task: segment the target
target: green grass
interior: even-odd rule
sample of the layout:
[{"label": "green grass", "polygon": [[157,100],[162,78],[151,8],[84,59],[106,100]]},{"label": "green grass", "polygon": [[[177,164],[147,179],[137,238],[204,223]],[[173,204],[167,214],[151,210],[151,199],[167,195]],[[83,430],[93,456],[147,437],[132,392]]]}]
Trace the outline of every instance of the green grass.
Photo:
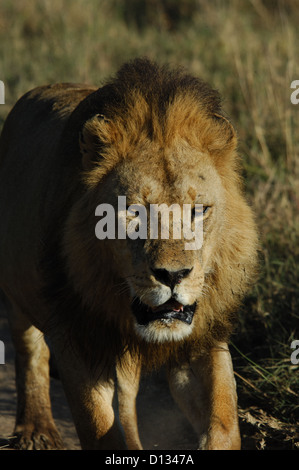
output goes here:
[{"label": "green grass", "polygon": [[255,212],[260,231],[261,245],[261,275],[241,311],[238,333],[232,338],[232,349],[240,392],[247,404],[254,403],[288,423],[296,423],[299,419],[298,401],[299,367],[290,363],[291,341],[299,338],[299,108],[290,103],[290,83],[299,77],[298,55],[299,33],[299,0],[183,0],[179,2],[174,0],[42,0],[15,2],[2,0],[0,6],[0,78],[6,84],[6,104],[0,106],[0,127],[9,110],[19,96],[32,87],[45,83],[65,81],[86,82],[100,85],[104,79],[114,73],[121,63],[134,57],[145,55],[159,62],[185,66],[190,72],[200,76],[219,90],[224,98],[224,108],[232,118],[238,132],[249,201]]}]

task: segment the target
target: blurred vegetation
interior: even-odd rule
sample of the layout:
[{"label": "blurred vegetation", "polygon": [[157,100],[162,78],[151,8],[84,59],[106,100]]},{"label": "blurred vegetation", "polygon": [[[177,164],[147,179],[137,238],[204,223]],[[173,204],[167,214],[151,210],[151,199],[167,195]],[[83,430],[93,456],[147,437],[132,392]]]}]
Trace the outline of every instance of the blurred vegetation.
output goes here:
[{"label": "blurred vegetation", "polygon": [[200,76],[219,90],[224,98],[223,107],[231,117],[239,134],[240,150],[243,156],[246,189],[260,228],[261,248],[261,268],[260,277],[242,309],[238,331],[231,341],[240,396],[248,405],[255,404],[288,423],[298,423],[299,415],[298,395],[299,367],[290,363],[291,341],[299,338],[299,108],[290,103],[290,83],[299,77],[298,49],[299,41],[299,0],[72,0],[23,0],[19,2],[0,0],[0,78],[6,85],[6,104],[0,106],[0,127],[9,110],[19,96],[32,87],[45,83],[64,81],[86,82],[101,85],[102,81],[114,73],[123,62],[137,56],[147,56],[159,62],[185,66],[190,72]]}]

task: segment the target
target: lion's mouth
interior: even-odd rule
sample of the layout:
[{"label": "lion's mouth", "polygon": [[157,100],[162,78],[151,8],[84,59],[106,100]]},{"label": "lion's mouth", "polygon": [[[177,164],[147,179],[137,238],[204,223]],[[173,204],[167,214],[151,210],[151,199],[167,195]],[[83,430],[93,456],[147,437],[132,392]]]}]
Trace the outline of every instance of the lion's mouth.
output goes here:
[{"label": "lion's mouth", "polygon": [[174,299],[169,300],[163,304],[157,307],[152,308],[147,305],[143,303],[137,298],[135,298],[132,303],[132,311],[135,316],[139,325],[146,325],[151,322],[158,320],[166,321],[179,320],[189,325],[192,323],[193,318],[195,311],[196,305],[196,301],[194,304],[185,306],[181,304]]}]

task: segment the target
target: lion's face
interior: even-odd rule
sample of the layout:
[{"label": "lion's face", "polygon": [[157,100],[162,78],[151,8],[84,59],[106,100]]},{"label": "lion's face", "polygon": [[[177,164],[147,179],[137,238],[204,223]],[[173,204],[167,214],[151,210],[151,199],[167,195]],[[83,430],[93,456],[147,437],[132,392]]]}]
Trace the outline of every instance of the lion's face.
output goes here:
[{"label": "lion's face", "polygon": [[[221,225],[224,221],[225,207],[225,198],[221,180],[209,157],[190,147],[185,143],[181,142],[172,148],[160,150],[151,145],[146,148],[136,148],[136,154],[118,164],[102,184],[101,202],[112,204],[116,211],[121,208],[118,204],[118,196],[126,196],[126,210],[130,205],[137,204],[143,207],[142,215],[146,214],[146,238],[130,238],[111,240],[109,244],[114,256],[115,263],[123,278],[129,287],[135,330],[147,341],[160,342],[174,340],[180,340],[190,334],[194,325],[194,315],[199,315],[201,298],[209,293],[205,289],[205,276],[212,270],[211,257]],[[152,238],[150,210],[155,205],[165,204],[168,208],[173,204],[178,204],[182,208],[184,203],[190,205],[191,230],[195,230],[195,218],[199,217],[203,224],[203,243],[199,249],[185,249],[191,246],[192,240],[187,240],[181,233],[181,238],[174,238],[173,225],[173,212],[170,212],[169,225],[169,239],[162,239],[160,230],[157,238]],[[142,233],[137,213],[126,212],[126,227],[134,226],[137,235]],[[195,204],[202,204],[201,210],[196,215],[194,211]]]}]

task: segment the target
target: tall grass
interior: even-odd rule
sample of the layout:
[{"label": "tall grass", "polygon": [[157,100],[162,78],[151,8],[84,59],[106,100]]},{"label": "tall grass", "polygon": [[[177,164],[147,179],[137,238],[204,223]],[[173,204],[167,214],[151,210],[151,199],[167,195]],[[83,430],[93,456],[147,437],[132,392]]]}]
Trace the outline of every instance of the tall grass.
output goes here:
[{"label": "tall grass", "polygon": [[298,30],[299,12],[299,0],[183,0],[179,2],[174,0],[43,0],[15,2],[0,0],[0,78],[6,84],[6,105],[0,105],[0,126],[10,108],[19,96],[34,86],[46,83],[64,81],[87,82],[101,85],[103,79],[115,72],[122,62],[137,56],[147,56],[158,61],[181,65],[211,83],[224,96],[224,108],[232,118],[239,135],[240,151],[243,156],[246,189],[260,228],[261,248],[261,270],[260,277],[240,313],[238,332],[232,339],[232,348],[241,395],[290,423],[299,421],[298,396],[299,369],[290,362],[292,339],[299,339],[299,137],[299,108],[290,103],[290,83],[299,77],[298,54],[299,34]]}]

